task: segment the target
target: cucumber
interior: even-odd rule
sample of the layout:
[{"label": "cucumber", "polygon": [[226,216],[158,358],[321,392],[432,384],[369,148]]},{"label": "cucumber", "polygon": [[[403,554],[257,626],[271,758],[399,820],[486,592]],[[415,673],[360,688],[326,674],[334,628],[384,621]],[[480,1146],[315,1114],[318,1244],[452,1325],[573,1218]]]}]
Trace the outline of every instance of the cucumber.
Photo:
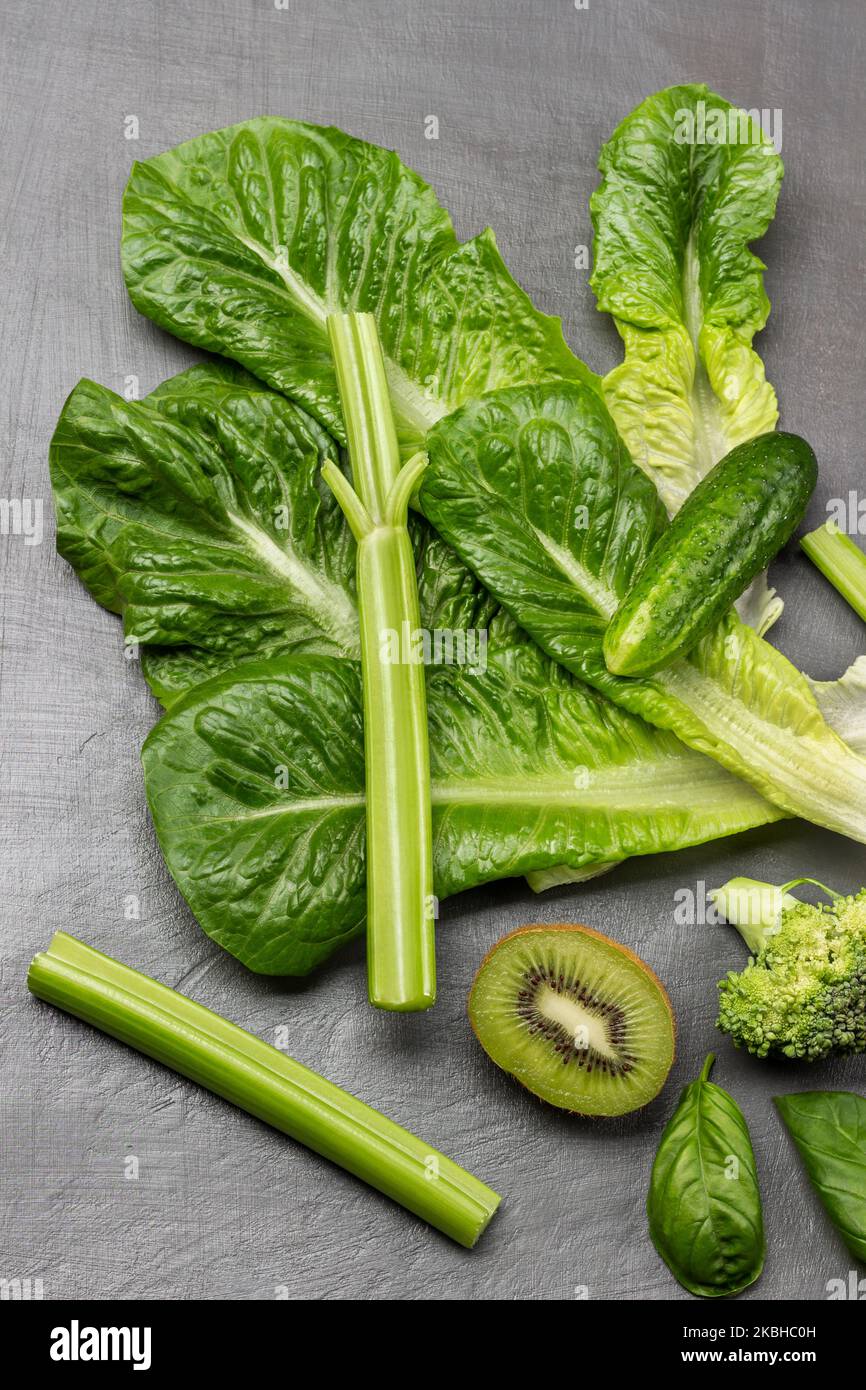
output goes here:
[{"label": "cucumber", "polygon": [[790,537],[802,517],[817,479],[817,462],[809,443],[795,435],[770,431],[732,449],[696,487],[650,553],[636,581],[619,606],[605,632],[602,651],[609,671],[622,676],[647,676],[686,654],[727,610]]}]

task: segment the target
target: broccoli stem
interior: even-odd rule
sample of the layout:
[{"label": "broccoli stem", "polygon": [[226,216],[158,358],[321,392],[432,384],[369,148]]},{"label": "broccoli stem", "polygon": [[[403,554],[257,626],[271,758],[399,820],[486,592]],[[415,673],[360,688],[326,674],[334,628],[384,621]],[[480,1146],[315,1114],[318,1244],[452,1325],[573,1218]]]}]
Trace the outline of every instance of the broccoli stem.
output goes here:
[{"label": "broccoli stem", "polygon": [[794,883],[781,888],[768,883],[739,876],[730,880],[720,888],[710,891],[709,896],[714,905],[730,924],[736,927],[751,953],[757,955],[771,936],[776,934],[780,928],[783,911],[797,905],[799,900],[786,890]]},{"label": "broccoli stem", "polygon": [[836,899],[842,896],[819,881],[809,877],[799,877],[783,885],[780,891],[787,894],[791,889],[804,884],[812,885],[818,888],[832,898]]},{"label": "broccoli stem", "polygon": [[[378,1008],[401,1011],[428,1009],[435,1001],[435,964],[431,805],[424,667],[411,648],[411,634],[421,629],[415,563],[407,527],[407,504],[427,461],[422,453],[401,467],[381,348],[373,315],[367,314],[330,315],[328,323],[356,490],[330,460],[323,468],[323,476],[340,504],[357,542],[357,578],[364,712],[367,848],[367,947],[369,999]],[[410,651],[404,651],[404,634],[410,634]]]},{"label": "broccoli stem", "polygon": [[798,905],[800,901],[789,890],[803,884],[810,884],[817,887],[834,899],[840,896],[819,881],[806,877],[797,878],[779,887],[768,883],[743,877],[730,879],[722,888],[709,891],[709,896],[716,908],[731,925],[735,926],[752,954],[757,955],[780,928],[783,912]]}]

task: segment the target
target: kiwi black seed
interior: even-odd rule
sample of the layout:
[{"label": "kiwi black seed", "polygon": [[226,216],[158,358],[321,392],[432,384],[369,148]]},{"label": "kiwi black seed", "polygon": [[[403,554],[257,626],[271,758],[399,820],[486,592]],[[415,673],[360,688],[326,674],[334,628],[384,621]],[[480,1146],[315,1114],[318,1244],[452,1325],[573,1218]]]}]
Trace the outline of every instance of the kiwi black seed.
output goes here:
[{"label": "kiwi black seed", "polygon": [[675,1054],[675,1021],[667,993],[653,971],[629,949],[588,927],[573,925],[541,925],[522,927],[503,938],[487,955],[476,976],[469,998],[469,1016],[479,1041],[492,1060],[540,1098],[560,1108],[585,1115],[616,1116],[642,1107],[657,1095],[666,1080]]}]

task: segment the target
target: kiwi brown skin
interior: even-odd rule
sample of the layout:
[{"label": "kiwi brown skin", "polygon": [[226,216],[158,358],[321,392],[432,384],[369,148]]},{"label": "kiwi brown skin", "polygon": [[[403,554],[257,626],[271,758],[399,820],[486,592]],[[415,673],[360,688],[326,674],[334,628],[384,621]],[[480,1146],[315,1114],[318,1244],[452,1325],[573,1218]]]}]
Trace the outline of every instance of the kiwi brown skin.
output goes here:
[{"label": "kiwi brown skin", "polygon": [[[663,983],[647,963],[630,948],[599,931],[584,924],[566,923],[539,923],[521,926],[501,937],[486,953],[476,971],[467,1001],[467,1011],[472,1029],[485,1054],[489,1055],[472,1016],[471,1003],[476,984],[486,965],[506,942],[520,936],[561,931],[572,935],[577,933],[594,938],[621,953],[637,966],[655,985],[667,1009],[672,1029],[671,1069],[676,1057],[677,1021],[669,995]],[[586,1119],[600,1121],[623,1116],[608,1116],[557,1107],[564,1113]],[[552,1104],[526,1084],[514,1072],[506,1072],[511,1078],[543,1105]],[[646,1100],[627,1113],[636,1113],[657,1097],[649,1096]],[[495,1067],[499,1065],[494,1059],[489,1058]]]}]

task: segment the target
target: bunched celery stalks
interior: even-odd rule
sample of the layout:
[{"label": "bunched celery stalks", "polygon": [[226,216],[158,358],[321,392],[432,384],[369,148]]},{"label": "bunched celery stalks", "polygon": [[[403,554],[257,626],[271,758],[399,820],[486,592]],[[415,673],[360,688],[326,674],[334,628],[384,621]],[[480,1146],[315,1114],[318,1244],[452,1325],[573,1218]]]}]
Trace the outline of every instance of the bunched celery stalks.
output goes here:
[{"label": "bunched celery stalks", "polygon": [[403,659],[403,634],[421,628],[414,558],[406,524],[409,498],[426,464],[426,455],[416,455],[402,469],[381,348],[374,318],[368,314],[329,315],[328,323],[356,492],[333,462],[324,464],[323,475],[338,500],[358,544],[357,569],[365,734],[368,989],[371,1003],[385,1009],[406,1011],[429,1008],[435,1000],[435,965],[430,778],[424,671],[421,663]]},{"label": "bunched celery stalks", "polygon": [[831,520],[802,538],[800,542],[802,548],[812,561],[861,618],[866,622],[866,556],[850,537],[841,532],[836,524]]},{"label": "bunched celery stalks", "polygon": [[61,932],[55,933],[48,950],[32,959],[27,984],[36,996],[63,1009],[195,1081],[300,1142],[367,1182],[466,1247],[473,1246],[497,1209],[501,1198],[482,1182],[378,1112],[273,1047],[201,1005]]}]

